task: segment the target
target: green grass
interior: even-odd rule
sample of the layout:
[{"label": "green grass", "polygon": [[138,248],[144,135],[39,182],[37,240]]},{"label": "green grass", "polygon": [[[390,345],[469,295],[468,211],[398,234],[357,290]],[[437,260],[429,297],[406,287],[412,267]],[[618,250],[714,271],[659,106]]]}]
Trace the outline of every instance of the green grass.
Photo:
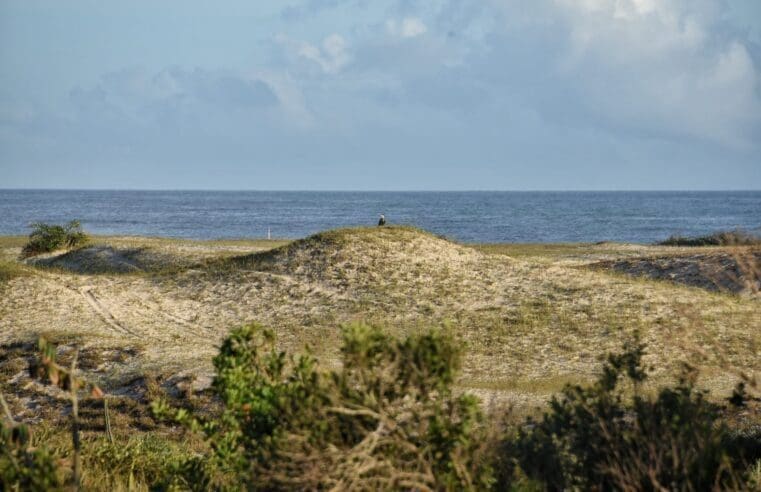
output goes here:
[{"label": "green grass", "polygon": [[11,248],[21,248],[27,242],[28,238],[27,236],[0,236],[0,249]]},{"label": "green grass", "polygon": [[568,374],[570,375],[559,375],[551,377],[537,378],[514,378],[482,380],[474,379],[464,379],[457,382],[464,390],[476,390],[481,389],[536,394],[545,394],[550,395],[560,391],[566,384],[583,384],[587,383],[589,379],[582,376]]},{"label": "green grass", "polygon": [[[115,429],[115,442],[111,444],[102,431],[82,433],[82,486],[84,490],[135,491],[148,491],[158,483],[170,481],[173,470],[178,469],[184,462],[193,458],[206,447],[201,441],[189,435],[177,433],[166,427],[156,431],[136,432],[132,429]],[[59,425],[39,425],[32,428],[32,447],[45,446],[57,460],[59,477],[63,483],[71,477],[71,466],[72,454],[71,433],[65,424]]]},{"label": "green grass", "polygon": [[92,235],[94,242],[106,243],[111,245],[134,244],[139,244],[161,246],[191,246],[214,247],[232,247],[271,248],[280,246],[291,242],[291,240],[283,239],[212,239],[204,240],[177,238],[141,236],[120,236]]},{"label": "green grass", "polygon": [[614,254],[620,252],[620,249],[616,247],[616,243],[606,243],[602,244],[588,243],[484,243],[468,245],[478,251],[489,254],[505,255],[518,258],[527,257],[540,257],[552,259],[587,254],[593,252],[596,254]]}]

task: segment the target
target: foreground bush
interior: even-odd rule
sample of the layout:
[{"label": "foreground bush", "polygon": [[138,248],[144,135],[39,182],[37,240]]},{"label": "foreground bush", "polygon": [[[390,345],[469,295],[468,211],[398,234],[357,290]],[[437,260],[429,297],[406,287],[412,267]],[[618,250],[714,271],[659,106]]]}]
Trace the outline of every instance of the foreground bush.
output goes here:
[{"label": "foreground bush", "polygon": [[[449,333],[436,331],[399,339],[362,324],[345,328],[339,369],[319,369],[311,354],[292,355],[276,350],[273,333],[254,324],[233,331],[214,360],[217,373],[213,386],[217,402],[203,408],[187,400],[176,400],[186,408],[174,408],[162,401],[153,402],[156,415],[182,424],[203,441],[182,439],[170,429],[118,438],[110,433],[108,411],[104,411],[105,432],[83,439],[80,453],[76,405],[79,390],[99,396],[99,388],[76,376],[76,353],[69,369],[56,362],[56,346],[40,340],[40,361],[29,366],[38,379],[69,392],[72,405],[70,433],[37,436],[33,447],[27,426],[16,422],[0,394],[0,490],[48,490],[81,484],[83,490],[580,490],[754,490],[761,486],[761,428],[750,426],[727,429],[727,409],[705,400],[705,393],[695,389],[693,374],[687,370],[676,385],[645,393],[646,371],[642,364],[643,345],[635,344],[621,354],[609,356],[597,381],[589,386],[567,386],[540,419],[530,419],[499,432],[489,432],[474,398],[454,395],[451,388],[459,363],[459,348]],[[729,399],[734,416],[752,417],[761,402],[740,384]]]},{"label": "foreground bush", "polygon": [[695,389],[693,379],[686,373],[676,386],[662,389],[654,396],[643,396],[640,386],[647,376],[642,364],[643,347],[638,345],[622,354],[609,356],[599,380],[591,387],[567,386],[559,398],[553,398],[548,412],[538,421],[531,420],[513,437],[506,439],[502,446],[501,483],[511,483],[519,470],[534,482],[549,490],[721,490],[742,488],[742,471],[747,468],[748,459],[758,459],[758,456],[745,456],[747,443],[735,443],[727,427],[719,418],[719,407],[705,400],[703,393]]},{"label": "foreground bush", "polygon": [[3,413],[0,419],[0,490],[48,491],[60,486],[55,463],[53,457],[44,449],[35,449],[30,446],[30,431],[26,425],[15,422],[9,412],[4,400],[0,394],[0,403]]},{"label": "foreground bush", "polygon": [[671,236],[667,240],[657,243],[658,245],[675,246],[729,246],[752,245],[761,245],[761,237],[740,230],[732,231],[717,232],[709,235],[695,237]]},{"label": "foreground bush", "polygon": [[71,248],[83,245],[88,241],[88,237],[83,231],[79,221],[74,220],[64,225],[54,225],[38,222],[31,225],[33,230],[29,236],[29,240],[22,250],[22,257],[25,258],[63,248]]},{"label": "foreground bush", "polygon": [[214,448],[212,465],[200,466],[198,461],[189,464],[184,474],[177,475],[181,485],[222,488],[226,484],[214,484],[209,472],[211,466],[235,477],[234,482],[256,490],[308,490],[323,489],[346,490],[472,490],[489,488],[492,473],[481,457],[484,433],[477,401],[471,396],[454,396],[450,388],[460,360],[456,342],[447,334],[435,332],[399,340],[366,325],[355,325],[344,330],[341,370],[319,371],[311,355],[289,356],[274,349],[273,333],[254,324],[237,330],[224,343],[214,362],[217,372],[213,387],[225,405],[221,417],[205,421],[182,410],[173,410],[161,402],[153,406],[159,415],[169,415],[189,428],[202,432]]}]

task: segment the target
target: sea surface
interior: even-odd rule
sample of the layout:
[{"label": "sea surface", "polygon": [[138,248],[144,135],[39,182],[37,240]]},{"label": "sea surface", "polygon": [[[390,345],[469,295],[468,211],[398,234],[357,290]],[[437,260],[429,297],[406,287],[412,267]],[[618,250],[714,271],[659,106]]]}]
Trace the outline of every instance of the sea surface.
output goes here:
[{"label": "sea surface", "polygon": [[88,232],[98,234],[160,236],[197,239],[264,238],[269,232],[273,238],[296,238],[336,227],[377,224],[378,213],[384,213],[389,224],[410,224],[462,242],[586,242],[609,241],[651,243],[677,234],[690,236],[737,228],[761,234],[761,191],[699,192],[388,192],[147,191],[0,190],[0,235],[28,234],[30,223],[39,221],[59,223],[78,218]]}]

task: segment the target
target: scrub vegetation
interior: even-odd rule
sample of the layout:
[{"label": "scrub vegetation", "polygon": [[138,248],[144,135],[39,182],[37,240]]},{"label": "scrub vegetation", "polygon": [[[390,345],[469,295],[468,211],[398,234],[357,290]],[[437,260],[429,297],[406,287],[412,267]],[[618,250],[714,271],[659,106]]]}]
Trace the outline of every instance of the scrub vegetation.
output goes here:
[{"label": "scrub vegetation", "polygon": [[[619,353],[609,354],[595,383],[588,385],[566,385],[541,416],[510,421],[506,411],[485,415],[473,394],[452,391],[462,351],[450,331],[433,330],[404,338],[390,337],[383,329],[361,324],[344,327],[340,368],[324,370],[308,350],[292,355],[276,349],[274,332],[254,324],[235,329],[222,345],[214,363],[217,374],[210,389],[211,403],[204,406],[191,397],[172,401],[157,394],[151,401],[154,425],[164,431],[114,438],[107,406],[103,416],[105,430],[80,443],[78,401],[83,390],[93,399],[105,399],[98,387],[75,376],[76,353],[69,371],[55,361],[56,348],[41,338],[39,358],[32,366],[33,375],[65,392],[74,408],[69,417],[73,443],[68,447],[60,432],[33,441],[29,424],[16,422],[4,399],[0,400],[6,414],[0,429],[0,482],[5,490],[50,490],[66,487],[108,490],[522,490],[734,490],[756,488],[761,454],[760,424],[729,427],[728,416],[737,409],[759,411],[761,401],[746,391],[745,382],[757,389],[756,381],[741,381],[723,406],[709,401],[696,386],[697,374],[685,365],[677,383],[650,393],[642,390],[649,370],[642,363],[646,348],[634,338]],[[177,424],[190,435],[183,446],[167,431]]]},{"label": "scrub vegetation", "polygon": [[[233,488],[244,482],[254,489],[343,488],[478,489],[615,488],[621,476],[671,488],[700,489],[712,478],[718,487],[751,486],[761,480],[756,450],[761,422],[758,384],[761,355],[761,302],[751,277],[710,287],[701,280],[732,260],[742,272],[759,266],[759,246],[677,247],[607,243],[576,245],[461,245],[408,226],[332,230],[297,241],[190,241],[159,238],[97,237],[77,249],[19,260],[24,238],[0,238],[0,392],[5,398],[5,471],[23,462],[51,459],[55,467],[51,480],[63,486],[72,484],[71,393],[29,371],[41,359],[37,341],[42,335],[55,350],[55,363],[68,369],[75,357],[78,377],[102,389],[108,402],[83,391],[79,403],[82,489],[119,490]],[[597,468],[577,467],[600,453],[637,463],[636,469],[621,469],[613,460]],[[659,447],[643,448],[653,435],[667,436],[673,450],[686,446],[695,451],[682,455]],[[663,274],[657,276],[617,267],[622,261]],[[303,483],[294,482],[290,466],[306,471]],[[678,422],[691,422],[694,434],[681,433]]]},{"label": "scrub vegetation", "polygon": [[21,254],[22,259],[64,248],[74,248],[83,245],[88,241],[88,237],[81,228],[80,221],[73,220],[63,225],[48,224],[41,222],[31,224],[32,231],[29,236],[29,239],[22,249]]}]

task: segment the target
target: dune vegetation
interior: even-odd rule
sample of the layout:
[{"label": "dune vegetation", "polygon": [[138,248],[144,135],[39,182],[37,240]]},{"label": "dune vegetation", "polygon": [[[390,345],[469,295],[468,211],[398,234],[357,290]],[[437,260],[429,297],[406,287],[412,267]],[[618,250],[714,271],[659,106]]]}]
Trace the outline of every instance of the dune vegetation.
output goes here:
[{"label": "dune vegetation", "polygon": [[[92,237],[87,245],[21,260],[24,238],[0,238],[0,389],[14,422],[28,424],[33,431],[28,444],[36,450],[41,443],[71,469],[67,392],[32,376],[29,369],[40,356],[37,341],[41,336],[53,344],[62,368],[74,360],[81,377],[102,389],[108,400],[112,442],[106,434],[102,399],[83,395],[81,403],[82,483],[91,488],[146,488],[151,484],[189,488],[195,472],[203,484],[230,485],[237,473],[271,473],[285,489],[298,487],[259,461],[260,468],[199,470],[193,457],[209,452],[208,434],[195,424],[232,411],[230,406],[252,403],[225,399],[218,362],[235,328],[256,324],[272,331],[271,351],[287,353],[275,381],[298,365],[298,355],[308,349],[310,369],[297,377],[340,382],[362,352],[345,333],[348,326],[370,326],[381,340],[424,340],[431,331],[448,334],[440,349],[457,347],[457,370],[446,374],[446,391],[436,387],[440,374],[414,391],[422,395],[434,392],[450,399],[420,404],[420,416],[454,411],[451,403],[466,395],[478,404],[457,411],[478,412],[465,428],[448,430],[459,444],[473,438],[501,451],[498,458],[479,448],[447,448],[439,462],[388,461],[386,452],[362,455],[400,480],[417,478],[408,489],[484,488],[510,483],[532,486],[540,475],[557,480],[546,487],[608,485],[629,470],[612,470],[610,475],[582,476],[559,461],[544,463],[556,468],[531,470],[521,459],[531,446],[548,446],[539,435],[505,438],[505,432],[521,432],[521,422],[554,408],[558,415],[567,415],[571,407],[551,406],[553,396],[571,404],[605,400],[613,413],[663,412],[666,407],[699,415],[710,430],[720,416],[727,433],[702,435],[705,452],[692,457],[701,465],[732,458],[710,444],[729,435],[761,433],[758,384],[761,355],[761,315],[758,246],[649,246],[610,243],[553,245],[462,245],[411,227],[337,229],[294,241],[197,241],[132,237]],[[337,419],[323,434],[303,437],[318,448],[299,448],[314,470],[310,486],[341,489],[404,488],[403,482],[346,482],[357,473],[346,461],[348,454],[375,430],[373,417]],[[304,418],[333,422],[328,407],[357,410],[358,396],[328,384],[309,414],[297,414],[283,433],[302,432]],[[645,347],[636,362],[648,376],[623,386],[603,387],[606,359],[640,344]],[[715,472],[723,485],[753,479],[751,461]],[[727,401],[743,382],[742,411],[730,411]],[[294,449],[243,447],[261,458]],[[431,436],[420,441],[395,441],[394,446],[428,446],[435,439]],[[395,353],[402,346],[389,341],[377,353]],[[401,371],[396,355],[383,361]],[[340,470],[347,474],[334,476],[318,470]],[[648,432],[663,432],[652,420]],[[329,456],[318,449],[344,450]],[[547,430],[561,420],[545,420]],[[676,429],[672,438],[686,439]]]},{"label": "dune vegetation", "polygon": [[89,239],[82,229],[80,222],[76,220],[73,220],[64,225],[50,224],[39,222],[31,224],[32,231],[27,242],[22,249],[21,255],[25,258],[53,251],[64,248],[74,248],[85,244]]},{"label": "dune vegetation", "polygon": [[723,231],[701,236],[694,237],[672,236],[657,244],[669,246],[738,246],[761,245],[761,239],[758,235],[740,230],[735,230],[731,231]]}]

